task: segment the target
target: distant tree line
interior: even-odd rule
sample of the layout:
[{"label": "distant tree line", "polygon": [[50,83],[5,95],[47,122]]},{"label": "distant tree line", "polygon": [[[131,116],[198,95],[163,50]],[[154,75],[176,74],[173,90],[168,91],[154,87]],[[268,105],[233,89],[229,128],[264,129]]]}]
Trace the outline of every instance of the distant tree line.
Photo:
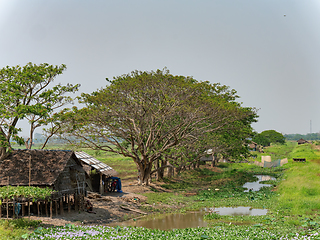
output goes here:
[{"label": "distant tree line", "polygon": [[302,139],[309,140],[320,140],[320,133],[309,133],[304,135],[302,134],[286,134],[283,136],[287,139],[286,140],[292,141],[296,141],[302,138]]}]

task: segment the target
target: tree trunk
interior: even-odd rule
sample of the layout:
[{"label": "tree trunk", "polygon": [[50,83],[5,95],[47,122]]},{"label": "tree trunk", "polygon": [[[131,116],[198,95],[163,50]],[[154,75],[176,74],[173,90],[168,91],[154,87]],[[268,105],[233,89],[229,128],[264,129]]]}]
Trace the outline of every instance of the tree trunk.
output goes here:
[{"label": "tree trunk", "polygon": [[139,177],[138,175],[139,184],[146,185],[148,186],[149,184],[150,179],[150,175],[152,168],[153,164],[152,162],[144,163],[144,165],[142,160],[141,162],[137,163],[138,167]]},{"label": "tree trunk", "polygon": [[159,163],[160,163],[160,160],[157,160],[158,164],[157,165],[158,172],[157,170],[157,181],[162,180],[164,176],[164,168],[159,168],[164,166],[166,165],[166,161],[162,160],[161,161],[161,167]]},{"label": "tree trunk", "polygon": [[218,158],[216,154],[212,154],[212,159],[213,157],[212,161],[212,165],[210,166],[215,167],[216,166],[218,162]]},{"label": "tree trunk", "polygon": [[[159,164],[160,160],[158,158],[155,163],[155,168],[158,169],[160,168],[160,162]],[[156,174],[156,181],[159,181],[160,180],[159,175],[159,169]]]},{"label": "tree trunk", "polygon": [[216,166],[217,162],[217,156],[214,154],[212,154],[212,161],[211,166],[214,167]]}]

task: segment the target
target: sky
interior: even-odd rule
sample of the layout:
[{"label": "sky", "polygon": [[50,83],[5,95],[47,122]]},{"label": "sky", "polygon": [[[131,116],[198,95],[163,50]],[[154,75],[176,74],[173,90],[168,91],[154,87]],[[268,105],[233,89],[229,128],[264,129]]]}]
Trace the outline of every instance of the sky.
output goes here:
[{"label": "sky", "polygon": [[[55,83],[63,83],[82,84],[79,93],[84,92],[89,93],[107,85],[106,78],[123,75],[135,70],[147,71],[168,68],[173,75],[193,76],[198,81],[218,82],[236,90],[244,107],[254,107],[258,109],[258,122],[252,125],[257,132],[273,129],[284,134],[320,132],[320,1],[315,0],[146,0],[30,0],[0,0],[0,68],[7,66],[26,65],[29,61],[36,64],[45,63],[54,65],[67,64],[67,70],[56,78]],[[26,125],[22,124],[23,132],[26,132]]]}]

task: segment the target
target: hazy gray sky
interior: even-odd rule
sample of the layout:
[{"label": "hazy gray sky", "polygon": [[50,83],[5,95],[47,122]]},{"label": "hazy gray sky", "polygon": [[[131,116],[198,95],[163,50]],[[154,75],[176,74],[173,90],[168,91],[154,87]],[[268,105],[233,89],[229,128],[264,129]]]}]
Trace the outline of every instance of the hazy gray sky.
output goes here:
[{"label": "hazy gray sky", "polygon": [[24,65],[29,62],[38,64],[46,62],[55,65],[66,64],[68,69],[56,79],[56,83],[81,83],[80,92],[91,92],[106,85],[105,77],[110,78],[137,70],[155,70],[167,67],[173,75],[191,76],[200,81],[219,82],[237,90],[243,106],[258,107],[259,121],[253,127],[259,132],[270,129],[285,133],[310,133],[310,120],[312,120],[312,132],[320,132],[320,0],[178,0],[92,0],[0,0],[0,68],[7,66]]}]

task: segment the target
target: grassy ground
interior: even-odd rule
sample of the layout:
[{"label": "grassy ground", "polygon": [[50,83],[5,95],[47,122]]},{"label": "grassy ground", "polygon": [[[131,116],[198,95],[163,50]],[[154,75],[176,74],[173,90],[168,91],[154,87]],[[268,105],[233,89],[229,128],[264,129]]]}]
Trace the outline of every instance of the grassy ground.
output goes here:
[{"label": "grassy ground", "polygon": [[0,239],[21,239],[21,236],[25,235],[32,232],[35,229],[40,225],[40,221],[30,221],[26,219],[18,219],[14,220],[0,220]]},{"label": "grassy ground", "polygon": [[[319,201],[320,193],[320,153],[315,147],[308,144],[298,146],[292,142],[288,142],[284,145],[275,145],[265,149],[265,153],[257,155],[257,159],[251,159],[252,161],[260,159],[261,155],[271,155],[273,160],[287,157],[290,162],[282,167],[268,169],[259,167],[253,164],[244,163],[234,164],[221,163],[215,169],[207,165],[198,169],[184,172],[172,179],[165,179],[161,186],[168,192],[158,192],[155,188],[153,193],[145,194],[148,198],[143,210],[163,213],[175,210],[183,212],[191,210],[198,210],[205,207],[238,206],[249,206],[255,208],[268,208],[268,214],[264,216],[223,216],[213,213],[208,214],[204,217],[211,223],[211,227],[204,229],[187,229],[174,231],[165,231],[141,229],[126,229],[114,228],[102,231],[114,234],[114,237],[127,236],[123,239],[252,239],[303,239],[320,239],[318,234],[320,229],[320,205]],[[136,166],[131,160],[114,155],[106,155],[101,152],[85,151],[111,166],[125,178],[136,178]],[[274,186],[268,188],[264,188],[257,192],[243,192],[242,186],[245,182],[255,180],[254,174],[266,174],[276,177],[276,181],[267,181]],[[305,163],[299,163],[292,161],[296,157],[308,159]],[[64,230],[53,230],[59,232],[70,231],[70,227]],[[154,203],[157,207],[156,209],[150,208]],[[75,232],[85,230],[73,228]],[[112,235],[104,235],[108,240]],[[44,232],[37,234],[43,237]],[[2,229],[8,229],[1,224]],[[175,206],[173,209],[167,206]],[[94,231],[93,227],[90,231]]]},{"label": "grassy ground", "polygon": [[89,149],[80,149],[82,150],[98,159],[100,161],[104,162],[118,172],[119,176],[122,180],[134,179],[135,181],[137,178],[137,169],[136,165],[131,158],[121,156],[121,155],[113,153],[108,153],[101,151],[96,151]]}]

